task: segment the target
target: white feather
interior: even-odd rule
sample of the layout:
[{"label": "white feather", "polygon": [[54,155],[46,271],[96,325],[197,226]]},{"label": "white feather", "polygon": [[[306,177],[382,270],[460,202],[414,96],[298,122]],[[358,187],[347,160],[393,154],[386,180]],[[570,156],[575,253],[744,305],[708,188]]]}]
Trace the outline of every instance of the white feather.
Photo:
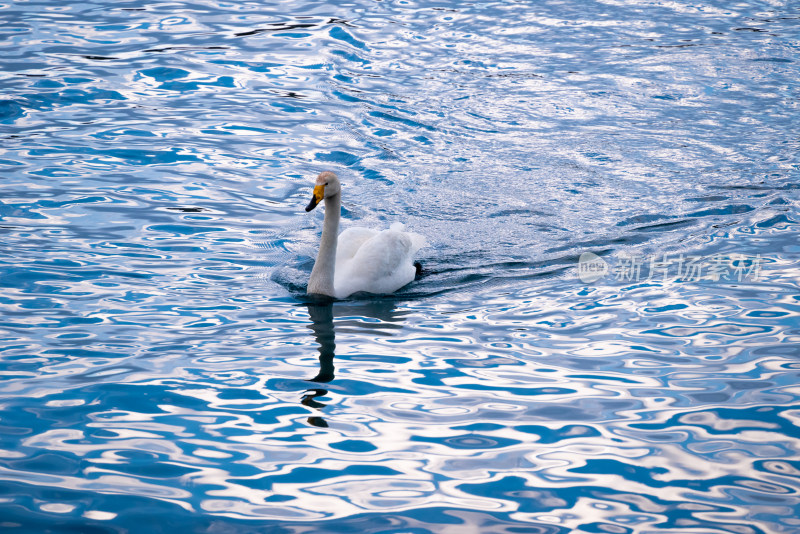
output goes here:
[{"label": "white feather", "polygon": [[325,217],[318,255],[309,281],[308,292],[344,298],[357,292],[380,294],[392,293],[414,280],[417,271],[413,259],[417,251],[427,244],[423,235],[404,231],[403,223],[395,223],[388,229],[382,231],[361,227],[350,227],[333,239],[332,238],[338,230],[340,215],[340,187],[334,173],[322,173],[316,182],[319,186],[321,181],[325,186]]}]

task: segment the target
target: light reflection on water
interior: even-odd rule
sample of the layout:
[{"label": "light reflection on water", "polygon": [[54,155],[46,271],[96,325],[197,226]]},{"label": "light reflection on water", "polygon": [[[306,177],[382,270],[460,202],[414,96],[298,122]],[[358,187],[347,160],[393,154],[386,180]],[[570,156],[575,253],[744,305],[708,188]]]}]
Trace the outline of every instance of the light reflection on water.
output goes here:
[{"label": "light reflection on water", "polygon": [[[457,6],[425,2],[233,4],[19,3],[0,5],[2,54],[0,224],[0,523],[4,531],[162,532],[172,528],[203,532],[687,532],[791,533],[799,530],[798,333],[797,17],[792,5],[753,1],[739,4],[658,2],[502,3]],[[303,293],[318,239],[320,219],[302,212],[314,172],[329,169],[339,172],[345,187],[343,218],[381,227],[400,219],[429,238],[422,277],[395,296],[334,302],[310,300]],[[760,279],[685,282],[675,279],[578,281],[574,265],[587,250],[613,263],[625,255],[761,256],[765,264]]]}]

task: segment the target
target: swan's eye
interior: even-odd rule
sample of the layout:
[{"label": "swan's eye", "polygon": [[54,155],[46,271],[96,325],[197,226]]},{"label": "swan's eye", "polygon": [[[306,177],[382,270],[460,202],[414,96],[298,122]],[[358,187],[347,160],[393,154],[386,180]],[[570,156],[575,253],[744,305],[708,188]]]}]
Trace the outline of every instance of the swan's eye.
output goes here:
[{"label": "swan's eye", "polygon": [[327,182],[323,185],[327,186],[329,183],[330,182]]}]

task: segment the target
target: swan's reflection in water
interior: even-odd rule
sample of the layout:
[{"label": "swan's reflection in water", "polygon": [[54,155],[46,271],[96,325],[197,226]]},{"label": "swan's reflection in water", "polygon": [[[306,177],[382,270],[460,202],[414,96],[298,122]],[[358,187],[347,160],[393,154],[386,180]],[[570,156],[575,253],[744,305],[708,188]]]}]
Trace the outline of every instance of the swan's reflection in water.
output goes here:
[{"label": "swan's reflection in water", "polygon": [[[340,302],[321,298],[317,300],[305,303],[311,322],[309,326],[319,347],[319,372],[308,381],[318,384],[330,383],[335,377],[334,357],[336,348],[334,318],[348,318],[337,323],[340,332],[358,333],[376,336],[392,335],[387,330],[402,329],[402,319],[409,312],[396,310],[396,301],[388,299],[358,302]],[[311,387],[303,394],[301,404],[321,411],[327,405],[318,399],[327,395],[328,390],[322,387]],[[319,427],[328,427],[327,422],[320,416],[312,416],[307,419],[309,424]],[[374,322],[368,319],[378,319]]]},{"label": "swan's reflection in water", "polygon": [[[319,371],[316,376],[310,379],[311,382],[323,384],[333,381],[335,368],[333,362],[335,355],[335,335],[333,317],[333,302],[307,303],[308,312],[311,320],[311,328],[316,341],[319,345]],[[327,405],[314,399],[327,395],[328,390],[323,388],[313,388],[306,391],[301,401],[303,405],[320,410]],[[322,417],[312,416],[308,418],[309,424],[320,427],[328,427],[327,423]]]}]

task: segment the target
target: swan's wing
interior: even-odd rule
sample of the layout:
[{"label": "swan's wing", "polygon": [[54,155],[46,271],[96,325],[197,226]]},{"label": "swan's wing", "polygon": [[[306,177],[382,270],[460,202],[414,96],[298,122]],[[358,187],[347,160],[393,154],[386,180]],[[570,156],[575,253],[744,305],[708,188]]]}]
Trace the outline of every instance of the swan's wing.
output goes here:
[{"label": "swan's wing", "polygon": [[336,264],[335,283],[337,293],[350,293],[362,291],[378,294],[390,293],[413,281],[416,271],[413,262],[414,244],[409,233],[395,230],[384,230],[363,242],[351,259]]},{"label": "swan's wing", "polygon": [[426,238],[422,235],[417,233],[411,232],[406,232],[406,234],[410,240],[411,244],[411,250],[410,254],[413,256],[420,249],[427,246],[427,242]]},{"label": "swan's wing", "polygon": [[364,242],[378,234],[377,230],[361,227],[349,227],[339,234],[338,238],[336,260],[336,264],[349,260],[353,257]]},{"label": "swan's wing", "polygon": [[390,229],[391,230],[403,233],[408,236],[411,241],[411,245],[412,249],[411,254],[415,254],[420,248],[427,246],[427,242],[426,238],[422,235],[414,232],[408,232],[404,231],[405,225],[400,222],[396,222],[391,224]]}]

